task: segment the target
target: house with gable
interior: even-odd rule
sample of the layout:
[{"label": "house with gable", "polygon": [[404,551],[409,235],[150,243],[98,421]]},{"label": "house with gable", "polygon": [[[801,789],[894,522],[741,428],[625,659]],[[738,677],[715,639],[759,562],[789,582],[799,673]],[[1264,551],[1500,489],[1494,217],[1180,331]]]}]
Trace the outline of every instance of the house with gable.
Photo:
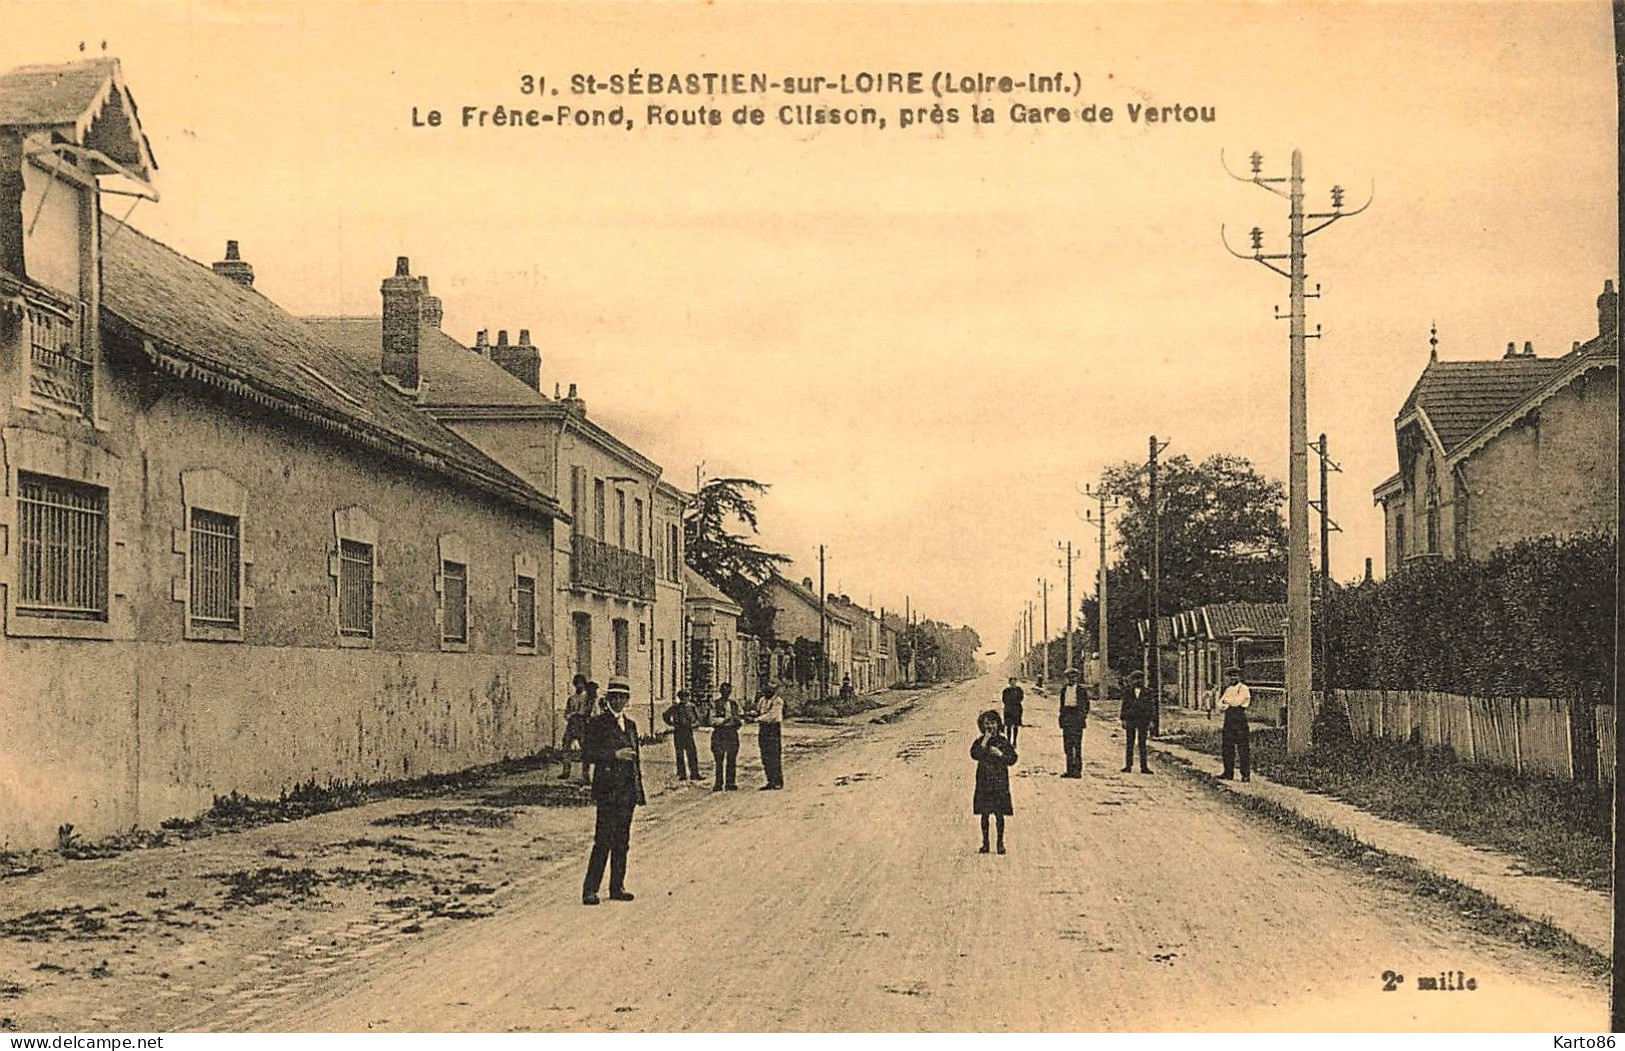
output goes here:
[{"label": "house with gable", "polygon": [[820,601],[811,578],[804,578],[799,584],[774,573],[762,586],[764,604],[773,609],[771,651],[775,655],[768,676],[781,683],[794,683],[801,699],[816,697],[821,685],[819,644],[824,640],[823,662],[830,696],[834,696],[844,679],[852,675],[854,619],[835,601]]},{"label": "house with gable", "polygon": [[[415,317],[403,313],[366,360],[353,360],[264,296],[234,243],[212,268],[184,256],[102,211],[104,192],[155,199],[153,157],[116,59],[0,71],[0,677],[0,841],[14,848],[54,842],[60,825],[92,837],[198,812],[229,792],[270,798],[299,785],[409,778],[530,753],[545,743],[554,687],[551,635],[543,618],[553,586],[554,525],[566,517],[556,500],[483,453],[416,406]],[[410,278],[383,287],[386,304]]]},{"label": "house with gable", "polygon": [[[417,329],[418,409],[539,490],[556,496],[569,515],[556,531],[551,556],[555,591],[547,597],[548,636],[556,641],[555,696],[561,706],[577,673],[605,688],[611,678],[626,678],[632,687],[634,711],[652,721],[685,681],[683,514],[690,497],[662,478],[663,468],[593,419],[573,383],[562,397],[543,394],[541,351],[523,328],[512,343],[507,330],[478,332],[471,348],[442,331],[443,309],[425,277],[404,275],[399,303],[386,296],[381,317],[306,317],[308,328],[361,362],[373,355],[388,332],[403,328],[394,311],[421,312],[425,322]],[[563,735],[561,708],[550,715],[550,739]]]},{"label": "house with gable", "polygon": [[1440,361],[1435,335],[1430,360],[1394,419],[1398,472],[1373,490],[1385,518],[1387,572],[1394,573],[1410,560],[1422,558],[1476,558],[1523,538],[1603,530],[1618,533],[1618,293],[1610,279],[1597,299],[1598,334],[1559,357],[1538,357],[1530,344],[1511,343],[1497,360]]}]

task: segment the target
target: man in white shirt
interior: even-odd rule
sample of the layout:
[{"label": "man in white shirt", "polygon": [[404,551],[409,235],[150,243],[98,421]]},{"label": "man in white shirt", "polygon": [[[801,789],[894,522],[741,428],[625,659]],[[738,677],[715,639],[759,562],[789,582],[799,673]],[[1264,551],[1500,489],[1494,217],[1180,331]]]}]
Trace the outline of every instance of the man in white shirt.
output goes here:
[{"label": "man in white shirt", "polygon": [[782,757],[782,739],[783,699],[778,695],[774,684],[768,683],[764,687],[757,703],[758,712],[756,719],[759,729],[759,748],[766,781],[760,790],[778,790],[783,788]]},{"label": "man in white shirt", "polygon": [[1061,777],[1081,780],[1083,771],[1083,737],[1090,705],[1085,688],[1078,683],[1078,673],[1073,668],[1065,671],[1065,682],[1060,691],[1058,720],[1062,733],[1066,770]]},{"label": "man in white shirt", "polygon": [[1242,680],[1242,671],[1238,668],[1231,668],[1227,674],[1227,685],[1217,701],[1222,715],[1222,741],[1223,779],[1234,779],[1235,769],[1238,753],[1242,782],[1250,781],[1250,732],[1247,715],[1251,698],[1250,689]]}]

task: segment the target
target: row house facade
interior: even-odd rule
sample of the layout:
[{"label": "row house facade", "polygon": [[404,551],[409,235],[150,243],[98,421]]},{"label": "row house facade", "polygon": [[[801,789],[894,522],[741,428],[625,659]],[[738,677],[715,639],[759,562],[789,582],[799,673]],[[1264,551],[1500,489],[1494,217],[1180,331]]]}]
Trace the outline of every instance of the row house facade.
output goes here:
[{"label": "row house facade", "polygon": [[1386,568],[1392,574],[1410,560],[1424,558],[1474,558],[1521,539],[1602,530],[1618,533],[1618,293],[1610,279],[1597,299],[1598,334],[1559,357],[1539,357],[1529,344],[1510,343],[1499,360],[1439,361],[1435,335],[1429,362],[1395,418],[1395,439],[1399,471],[1374,489],[1374,501],[1383,508],[1386,531]]},{"label": "row house facade", "polygon": [[106,189],[153,199],[155,162],[116,60],[0,73],[0,612],[0,842],[11,848],[50,844],[63,824],[93,836],[199,811],[230,791],[270,797],[299,784],[405,779],[533,752],[546,739],[556,694],[550,615],[566,512],[546,490],[488,456],[416,404],[420,385],[398,367],[406,334],[384,331],[362,358],[341,351],[254,289],[252,268],[233,250],[211,268],[102,213]]},{"label": "row house facade", "polygon": [[[683,681],[688,657],[684,623],[685,587],[682,516],[690,497],[661,478],[662,468],[593,420],[573,383],[564,396],[543,395],[541,354],[524,329],[511,344],[505,329],[492,342],[483,330],[470,348],[441,331],[441,307],[424,276],[414,277],[403,259],[396,275],[386,280],[382,317],[307,318],[305,323],[360,362],[392,331],[415,332],[418,340],[400,366],[419,378],[418,404],[429,416],[542,492],[555,494],[567,513],[554,532],[549,635],[554,641],[554,695],[562,703],[576,674],[604,687],[612,677],[629,680],[636,709],[647,704],[646,718],[673,698]],[[549,739],[556,742],[563,733],[562,709],[550,715]]]},{"label": "row house facade", "polygon": [[854,618],[837,603],[821,602],[810,578],[805,578],[798,584],[775,573],[763,585],[764,602],[773,609],[772,630],[776,645],[769,677],[781,682],[797,684],[810,694],[815,693],[820,680],[816,666],[798,670],[795,665],[795,643],[815,646],[823,639],[825,643],[825,660],[830,694],[834,693],[852,674]]}]

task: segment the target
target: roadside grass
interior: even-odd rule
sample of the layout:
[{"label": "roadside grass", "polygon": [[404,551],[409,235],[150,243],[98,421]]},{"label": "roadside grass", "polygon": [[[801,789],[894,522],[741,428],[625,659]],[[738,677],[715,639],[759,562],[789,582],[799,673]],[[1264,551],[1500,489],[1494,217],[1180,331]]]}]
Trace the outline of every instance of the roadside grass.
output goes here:
[{"label": "roadside grass", "polygon": [[[1518,776],[1513,772],[1461,763],[1447,750],[1429,751],[1415,745],[1378,738],[1358,738],[1340,750],[1319,750],[1291,759],[1285,753],[1285,730],[1273,728],[1252,733],[1252,768],[1275,782],[1334,797],[1383,817],[1397,820],[1516,856],[1531,874],[1553,876],[1604,892],[1612,890],[1612,798],[1607,788],[1548,777]],[[1204,729],[1169,738],[1191,749],[1220,756],[1220,731]]]},{"label": "roadside grass", "polygon": [[[61,826],[57,848],[26,851],[0,851],[0,879],[36,875],[66,861],[104,858],[132,850],[162,847],[171,843],[286,822],[390,799],[431,799],[486,786],[506,776],[545,768],[559,761],[559,751],[549,748],[533,754],[454,772],[383,782],[309,781],[284,791],[275,799],[253,797],[235,792],[216,797],[210,809],[193,817],[166,819],[156,831],[134,828],[92,841],[83,840],[69,825]],[[516,795],[509,797],[487,797],[497,806],[531,805],[529,800]],[[461,823],[496,824],[504,822],[500,817]],[[570,805],[563,798],[534,805]],[[412,824],[409,816],[393,824]]]},{"label": "roadside grass", "polygon": [[1410,859],[1381,850],[1342,830],[1306,817],[1286,807],[1254,795],[1225,790],[1214,776],[1198,770],[1177,756],[1165,756],[1177,772],[1202,786],[1205,790],[1259,818],[1280,825],[1331,856],[1409,893],[1414,898],[1430,900],[1454,912],[1475,930],[1521,946],[1545,952],[1565,964],[1597,977],[1607,977],[1613,972],[1610,960],[1543,919],[1532,919],[1504,905],[1491,896],[1459,882],[1431,872]]}]

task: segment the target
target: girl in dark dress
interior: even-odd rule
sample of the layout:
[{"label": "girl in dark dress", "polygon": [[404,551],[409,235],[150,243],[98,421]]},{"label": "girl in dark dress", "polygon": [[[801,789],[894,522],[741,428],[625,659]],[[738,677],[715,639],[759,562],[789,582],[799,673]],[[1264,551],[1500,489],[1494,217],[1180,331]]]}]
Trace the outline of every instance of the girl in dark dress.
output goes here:
[{"label": "girl in dark dress", "polygon": [[1009,768],[1018,760],[1014,745],[1003,737],[1000,715],[995,710],[986,710],[978,717],[977,724],[981,735],[971,744],[970,755],[978,764],[977,768],[973,812],[980,815],[982,835],[981,853],[989,853],[989,815],[996,819],[998,854],[1005,854],[1004,835],[1005,817],[1013,814],[1009,782]]}]

